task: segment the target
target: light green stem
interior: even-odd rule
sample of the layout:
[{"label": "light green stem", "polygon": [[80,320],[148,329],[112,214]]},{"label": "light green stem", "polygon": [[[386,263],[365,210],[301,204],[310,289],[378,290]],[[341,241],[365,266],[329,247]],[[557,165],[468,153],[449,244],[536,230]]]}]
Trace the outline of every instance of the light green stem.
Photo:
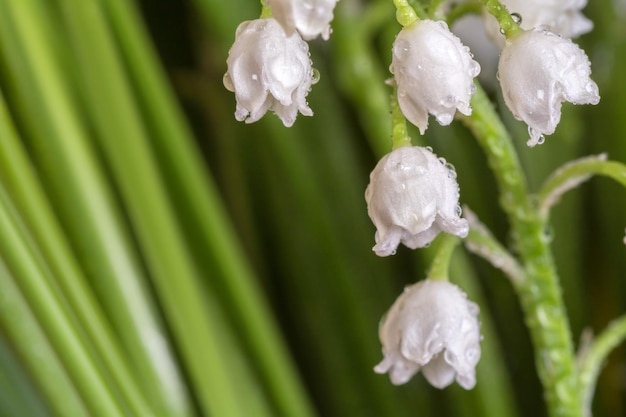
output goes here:
[{"label": "light green stem", "polygon": [[431,280],[447,281],[449,276],[449,267],[452,254],[454,250],[460,241],[460,239],[456,236],[448,234],[441,234],[437,239],[438,244],[435,257],[431,263],[427,278]]},{"label": "light green stem", "polygon": [[538,194],[539,206],[539,210],[542,216],[547,216],[548,212],[552,205],[556,203],[564,193],[572,189],[588,179],[593,175],[602,175],[610,177],[625,187],[626,187],[626,165],[622,163],[614,161],[607,161],[605,154],[597,156],[590,156],[578,159],[564,165],[553,173],[543,184]]},{"label": "light green stem", "polygon": [[390,97],[390,101],[392,130],[392,149],[395,149],[406,146],[411,146],[411,139],[408,134],[407,123],[406,119],[399,105],[397,87],[394,82],[393,92]]},{"label": "light green stem", "polygon": [[534,347],[537,370],[544,389],[544,393],[550,417],[583,417],[583,410],[575,363],[571,334],[559,283],[548,240],[544,236],[546,224],[529,202],[526,183],[518,158],[509,135],[496,113],[490,101],[482,89],[478,88],[472,100],[473,114],[463,119],[474,134],[485,152],[501,192],[501,205],[508,216],[512,227],[512,241],[523,262],[527,277],[516,286]]},{"label": "light green stem", "polygon": [[519,34],[524,31],[519,26],[518,22],[516,22],[503,4],[501,4],[499,0],[482,0],[488,12],[496,18],[505,37],[508,39]]},{"label": "light green stem", "polygon": [[579,364],[579,378],[581,386],[581,390],[584,400],[585,409],[589,417],[591,414],[590,409],[598,375],[604,362],[612,350],[626,339],[626,314],[611,322],[607,328],[600,334],[589,348],[584,353]]},{"label": "light green stem", "polygon": [[408,4],[408,0],[394,0],[393,2],[396,8],[396,18],[398,22],[403,26],[408,26],[414,23],[419,19],[417,14],[414,8]]}]

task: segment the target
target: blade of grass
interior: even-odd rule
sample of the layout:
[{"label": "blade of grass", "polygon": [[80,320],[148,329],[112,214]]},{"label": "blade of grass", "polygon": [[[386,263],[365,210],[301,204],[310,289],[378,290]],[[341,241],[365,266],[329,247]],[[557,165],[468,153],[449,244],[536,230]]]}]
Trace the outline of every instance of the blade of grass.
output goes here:
[{"label": "blade of grass", "polygon": [[[255,377],[234,341],[214,298],[199,288],[201,277],[191,260],[162,181],[160,172],[149,145],[150,141],[143,125],[117,52],[100,9],[80,2],[64,1],[62,5],[75,56],[82,70],[78,75],[84,100],[97,132],[96,138],[114,176],[161,301],[191,378],[198,393],[199,400],[206,411],[219,415],[270,415],[262,398],[244,402],[239,400],[242,390],[252,394]],[[241,366],[234,368],[223,360],[224,357],[239,357]]]},{"label": "blade of grass", "polygon": [[110,417],[119,416],[123,411],[119,399],[113,391],[96,358],[76,321],[76,317],[68,310],[67,302],[51,283],[50,272],[34,243],[33,238],[27,232],[4,188],[0,188],[0,253],[2,253],[8,268],[18,278],[16,281],[37,318],[41,322],[46,334],[84,400],[90,412],[95,416]]},{"label": "blade of grass", "polygon": [[113,28],[117,31],[118,41],[125,58],[149,125],[153,127],[151,134],[156,155],[167,173],[169,189],[178,210],[185,214],[181,217],[198,230],[198,244],[212,254],[211,258],[219,272],[211,277],[211,282],[218,285],[217,290],[227,298],[226,302],[252,352],[261,368],[262,375],[283,414],[305,416],[311,414],[306,397],[292,367],[287,353],[253,276],[243,260],[243,255],[233,237],[233,233],[198,150],[178,108],[173,105],[176,101],[171,92],[167,89],[163,74],[158,70],[159,66],[132,6],[127,2],[105,1],[110,14]]},{"label": "blade of grass", "polygon": [[[53,197],[60,201],[66,221],[73,229],[82,257],[89,263],[90,274],[98,278],[97,283],[112,283],[110,291],[116,300],[123,299],[122,303],[111,302],[114,317],[122,317],[117,323],[127,341],[137,349],[131,350],[133,359],[140,358],[139,364],[149,362],[150,366],[138,366],[139,371],[152,370],[145,377],[143,372],[134,372],[145,380],[161,380],[152,376],[160,374],[170,387],[175,386],[176,372],[161,329],[151,311],[151,306],[141,286],[140,272],[129,248],[126,234],[121,227],[116,211],[111,205],[110,195],[91,152],[81,141],[85,134],[68,99],[67,88],[59,78],[50,55],[57,45],[46,45],[46,22],[40,14],[40,9],[29,2],[5,5],[2,17],[12,22],[3,25],[3,59],[10,64],[20,106],[23,110],[23,124],[33,135],[40,162]],[[131,399],[131,403],[144,414],[148,413],[141,397],[137,395],[125,368],[117,366],[117,380]],[[33,206],[32,218],[42,223],[41,215]],[[52,244],[49,250],[56,251],[62,250]],[[105,336],[100,341],[109,344]],[[152,356],[149,360],[143,359],[146,355]],[[17,13],[18,19],[14,18],[13,12]],[[28,194],[25,187],[21,192]]]},{"label": "blade of grass", "polygon": [[[9,380],[0,382],[0,397],[2,401],[0,408],[0,412],[12,410],[9,415],[28,417],[53,414],[57,416],[69,415],[77,417],[86,417],[90,415],[76,387],[71,380],[33,313],[22,293],[16,283],[16,277],[7,268],[4,261],[0,256],[0,326],[3,360],[9,361],[9,366],[3,366],[3,372],[10,372],[10,368],[18,365],[11,362],[17,359],[33,380],[33,384],[46,402],[45,406],[36,403],[20,407],[15,398],[11,395],[11,391],[18,383],[14,375],[8,375]],[[19,358],[6,357],[5,337]],[[49,411],[37,411],[40,407],[49,407]]]},{"label": "blade of grass", "polygon": [[6,186],[39,245],[52,273],[63,290],[82,324],[82,327],[89,336],[119,385],[129,398],[129,402],[138,415],[148,415],[152,413],[144,397],[138,391],[135,379],[129,371],[129,366],[105,317],[73,255],[70,250],[66,239],[55,218],[15,133],[2,96],[0,94],[0,136],[4,139],[0,148],[0,176]]}]

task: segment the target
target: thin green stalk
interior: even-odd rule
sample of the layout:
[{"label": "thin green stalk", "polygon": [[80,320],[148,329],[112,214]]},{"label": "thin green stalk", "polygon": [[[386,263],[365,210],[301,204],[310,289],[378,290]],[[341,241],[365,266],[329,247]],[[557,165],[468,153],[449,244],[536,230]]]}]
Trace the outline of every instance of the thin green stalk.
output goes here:
[{"label": "thin green stalk", "polygon": [[407,121],[399,105],[397,93],[398,95],[397,87],[394,82],[393,91],[390,96],[391,119],[392,127],[392,149],[396,149],[405,146],[411,146],[411,139],[408,134]]},{"label": "thin green stalk", "polygon": [[[403,26],[408,26],[414,23],[419,19],[415,9],[409,5],[408,0],[393,0],[394,5],[396,8],[396,18],[399,24]],[[420,16],[424,17],[425,13],[421,10]]]},{"label": "thin green stalk", "polygon": [[427,279],[436,280],[442,280],[446,281],[449,279],[449,275],[448,271],[453,251],[460,242],[460,239],[456,236],[448,234],[442,234],[437,238],[436,256],[431,260],[430,269],[427,275]]},{"label": "thin green stalk", "polygon": [[626,339],[626,314],[611,322],[605,330],[601,332],[591,345],[583,351],[579,361],[579,375],[582,393],[584,400],[584,409],[587,417],[591,417],[591,408],[593,396],[598,376],[606,360],[615,347],[616,347]]},{"label": "thin green stalk", "polygon": [[532,208],[527,195],[526,183],[512,141],[493,108],[492,104],[482,89],[478,88],[472,99],[473,114],[462,119],[474,134],[487,156],[501,192],[500,204],[510,219],[513,244],[521,256],[526,273],[526,279],[515,287],[519,295],[534,346],[536,366],[542,383],[549,412],[552,417],[579,417],[583,415],[581,398],[577,378],[571,334],[557,275],[548,242],[544,234],[546,225],[537,212]]},{"label": "thin green stalk", "polygon": [[525,278],[524,277],[525,272],[514,256],[499,242],[496,239],[485,225],[481,223],[476,215],[466,207],[463,212],[470,225],[470,229],[467,237],[464,241],[465,247],[471,252],[483,258],[491,263],[494,267],[503,271],[513,283],[514,286],[519,286]]},{"label": "thin green stalk", "polygon": [[574,188],[590,178],[594,175],[603,175],[611,178],[626,187],[626,165],[619,162],[606,160],[606,155],[603,154],[598,156],[589,156],[572,161],[564,165],[555,171],[543,184],[537,195],[539,206],[539,211],[542,216],[547,216],[549,210],[561,197],[566,192]]},{"label": "thin green stalk", "polygon": [[515,20],[504,5],[498,0],[483,0],[486,10],[497,19],[503,34],[507,39],[517,36],[524,31],[519,27],[519,22]]}]

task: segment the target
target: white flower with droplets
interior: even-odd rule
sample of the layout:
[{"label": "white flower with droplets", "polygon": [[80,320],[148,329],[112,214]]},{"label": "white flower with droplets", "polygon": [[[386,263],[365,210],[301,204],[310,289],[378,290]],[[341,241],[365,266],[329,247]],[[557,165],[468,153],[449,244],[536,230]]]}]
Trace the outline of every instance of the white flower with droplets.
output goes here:
[{"label": "white flower with droplets", "polygon": [[470,100],[475,88],[473,80],[480,72],[480,65],[474,60],[468,48],[449,30],[444,21],[420,20],[403,28],[395,39],[392,51],[392,64],[390,69],[394,76],[397,87],[399,105],[406,118],[419,128],[422,135],[428,127],[428,115],[432,114],[441,126],[450,124],[457,110],[465,115],[471,114]]},{"label": "white flower with droplets", "polygon": [[508,40],[501,54],[498,69],[499,78],[505,103],[517,119],[523,121],[528,125],[530,138],[526,144],[533,146],[543,141],[543,135],[553,134],[560,120],[562,102],[570,102],[576,104],[597,104],[600,99],[597,85],[590,78],[591,71],[589,60],[584,51],[570,40],[557,35],[544,28],[539,27],[516,36]]},{"label": "white flower with droplets", "polygon": [[398,245],[402,243],[412,249],[427,246],[441,231],[465,238],[468,232],[468,222],[460,217],[459,192],[455,171],[441,158],[437,158],[430,148],[420,147],[400,147],[383,157],[378,163],[370,176],[370,182],[365,192],[365,196],[369,216],[376,227],[374,252],[380,256],[388,256],[394,254]]},{"label": "white flower with droplets", "polygon": [[[592,31],[593,23],[580,12],[587,4],[587,0],[501,0],[502,4],[518,19],[521,28],[527,30],[540,26],[548,26],[551,31],[567,38],[574,38]],[[485,11],[484,14],[486,30],[490,38],[500,46],[504,46],[504,38],[500,32],[500,28],[496,19]]]},{"label": "white flower with droplets", "polygon": [[475,368],[481,356],[480,342],[481,338],[478,318],[479,308],[476,304],[468,300],[466,294],[455,285],[446,281],[425,280],[406,288],[381,321],[379,332],[384,358],[374,369],[377,373],[388,373],[392,384],[399,385],[408,382],[413,375],[421,370],[430,384],[437,388],[443,388],[451,384],[454,380],[465,389],[472,389],[476,383]]},{"label": "white flower with droplets", "polygon": [[275,112],[286,127],[292,126],[298,113],[311,117],[313,113],[305,100],[314,80],[314,76],[307,43],[296,32],[288,36],[279,23],[273,18],[265,18],[242,22],[237,29],[235,41],[229,52],[227,62],[228,70],[224,77],[224,84],[227,89],[235,93],[237,103],[235,115],[236,119],[248,123],[256,122],[269,110]]},{"label": "white flower with droplets", "polygon": [[267,5],[271,8],[274,18],[281,23],[289,35],[296,29],[305,40],[311,40],[321,36],[324,40],[328,40],[331,32],[330,23],[333,19],[333,12],[338,0],[267,0]]}]

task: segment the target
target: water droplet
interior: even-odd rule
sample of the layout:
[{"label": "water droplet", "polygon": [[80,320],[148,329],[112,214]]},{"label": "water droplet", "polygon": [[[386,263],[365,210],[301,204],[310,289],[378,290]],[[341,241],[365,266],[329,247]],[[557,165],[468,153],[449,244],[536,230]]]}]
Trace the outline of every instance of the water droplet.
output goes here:
[{"label": "water droplet", "polygon": [[501,29],[499,30],[502,35],[506,34],[505,33],[504,29],[503,28],[499,28]]},{"label": "water droplet", "polygon": [[545,137],[544,135],[540,135],[538,139],[537,140],[537,144],[541,145],[542,144],[545,142]]},{"label": "water droplet", "polygon": [[228,73],[225,73],[224,77],[223,75],[223,83],[227,90],[228,89],[230,91],[234,91],[234,86],[231,78]]},{"label": "water droplet", "polygon": [[251,76],[252,80],[257,81],[258,79],[258,75],[256,74],[252,74]]},{"label": "water droplet", "polygon": [[312,73],[312,83],[313,85],[318,83],[320,79],[320,71],[315,68],[313,68]]},{"label": "water droplet", "polygon": [[545,91],[542,89],[538,89],[536,93],[536,95],[539,100],[543,100],[545,96]]},{"label": "water droplet", "polygon": [[515,13],[511,13],[511,17],[516,24],[519,25],[522,23],[522,17],[519,13],[513,12]]}]

